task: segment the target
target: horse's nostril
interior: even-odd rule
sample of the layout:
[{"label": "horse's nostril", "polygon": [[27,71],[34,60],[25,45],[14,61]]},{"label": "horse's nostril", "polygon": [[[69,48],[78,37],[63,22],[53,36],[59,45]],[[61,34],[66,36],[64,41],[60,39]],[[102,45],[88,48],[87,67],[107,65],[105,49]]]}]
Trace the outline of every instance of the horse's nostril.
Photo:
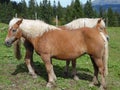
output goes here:
[{"label": "horse's nostril", "polygon": [[6,40],[5,45],[9,47],[10,45],[11,47],[11,44],[8,40],[7,42]]},{"label": "horse's nostril", "polygon": [[110,38],[109,37],[109,36],[106,37],[107,39],[108,42]]},{"label": "horse's nostril", "polygon": [[9,44],[8,40],[6,43],[7,44]]},{"label": "horse's nostril", "polygon": [[107,41],[109,41],[109,37],[107,37]]}]

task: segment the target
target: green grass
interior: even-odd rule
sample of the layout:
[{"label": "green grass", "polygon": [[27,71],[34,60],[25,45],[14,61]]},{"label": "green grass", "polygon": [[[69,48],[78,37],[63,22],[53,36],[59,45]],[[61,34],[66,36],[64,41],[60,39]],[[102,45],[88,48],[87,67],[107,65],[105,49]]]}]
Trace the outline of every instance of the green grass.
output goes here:
[{"label": "green grass", "polygon": [[[23,58],[20,60],[15,59],[13,51],[13,47],[9,48],[7,48],[4,44],[4,42],[7,32],[8,25],[4,24],[0,24],[0,90],[49,90],[48,88],[45,87],[47,82],[47,75],[44,64],[38,55],[34,54],[34,62],[36,67],[40,72],[40,74],[37,79],[33,79],[28,73],[28,71],[25,64],[24,63],[24,58],[25,50],[23,46],[22,47],[22,52]],[[79,58],[81,60],[77,60],[77,67],[78,75],[80,79],[79,81],[74,81],[70,75],[68,77],[64,77],[63,72],[65,64],[65,62],[63,61],[53,60],[54,70],[56,74],[57,78],[56,85],[54,88],[50,89],[51,90],[98,90],[98,87],[96,86],[91,88],[88,86],[93,76],[93,67],[90,60],[88,55],[86,55]],[[119,90],[120,88],[120,27],[109,27],[108,30],[110,38],[109,45],[109,64],[108,62],[109,70],[109,74],[106,78],[108,90]],[[71,72],[71,67],[70,70]]]}]

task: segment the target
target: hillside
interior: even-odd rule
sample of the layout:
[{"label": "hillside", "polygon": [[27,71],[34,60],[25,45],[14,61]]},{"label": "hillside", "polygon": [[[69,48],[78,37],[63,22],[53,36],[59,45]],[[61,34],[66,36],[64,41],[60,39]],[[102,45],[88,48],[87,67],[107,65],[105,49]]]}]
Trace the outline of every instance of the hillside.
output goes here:
[{"label": "hillside", "polygon": [[[93,71],[93,66],[90,59],[88,55],[82,57],[77,59],[77,64],[76,66],[77,70],[77,74],[80,80],[77,81],[73,80],[73,78],[71,74],[72,70],[72,66],[70,65],[68,76],[65,77],[63,73],[64,71],[65,61],[57,60],[53,59],[52,62],[54,66],[54,70],[57,77],[57,79],[55,83],[56,86],[50,89],[46,87],[47,79],[47,75],[45,67],[45,65],[38,55],[35,52],[33,57],[35,69],[41,74],[35,79],[33,79],[32,76],[30,76],[24,60],[24,57],[20,60],[15,59],[13,48],[8,48],[4,45],[4,41],[7,34],[7,29],[8,25],[0,23],[0,29],[4,27],[7,28],[1,32],[0,33],[0,90],[99,90],[99,86],[89,87],[89,84],[92,80],[94,72]],[[107,90],[120,90],[120,41],[120,27],[108,27],[109,37],[110,35],[109,48],[109,58],[108,63],[109,73],[107,77],[106,76],[107,84]],[[25,55],[25,48],[23,47],[21,51],[23,56]]]},{"label": "hillside", "polygon": [[91,3],[94,5],[108,5],[111,4],[109,5],[113,4],[112,5],[116,4],[120,4],[120,0],[95,0]]},{"label": "hillside", "polygon": [[120,0],[94,0],[92,3],[94,10],[95,8],[98,12],[100,6],[103,6],[101,7],[105,10],[107,10],[110,6],[114,12],[115,11],[120,12]]}]

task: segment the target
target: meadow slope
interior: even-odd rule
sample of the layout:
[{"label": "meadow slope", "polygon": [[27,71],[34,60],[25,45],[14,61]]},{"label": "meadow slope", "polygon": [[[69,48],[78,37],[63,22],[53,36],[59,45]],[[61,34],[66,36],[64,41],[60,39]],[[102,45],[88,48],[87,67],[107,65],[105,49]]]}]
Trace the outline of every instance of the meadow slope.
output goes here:
[{"label": "meadow slope", "polygon": [[[35,52],[34,55],[34,61],[36,69],[39,70],[40,74],[39,74],[37,79],[33,79],[28,73],[28,71],[24,62],[24,57],[25,51],[23,45],[22,48],[21,46],[22,50],[21,49],[23,57],[22,59],[18,61],[14,56],[13,47],[7,48],[4,44],[4,40],[6,36],[7,32],[8,25],[4,24],[0,24],[0,90],[49,90],[49,89],[45,87],[47,82],[47,75],[44,64],[40,58]],[[78,57],[77,63],[77,67],[78,75],[80,79],[79,81],[74,81],[71,76],[72,75],[68,75],[68,77],[64,77],[63,72],[65,64],[65,62],[63,61],[53,59],[54,70],[56,74],[57,77],[56,86],[50,90],[98,90],[98,86],[90,88],[88,85],[92,79],[93,75],[93,67],[90,60],[88,55],[86,55],[79,58]],[[109,61],[108,65],[109,70],[109,74],[106,78],[107,82],[107,86],[108,90],[119,90],[120,88],[120,27],[109,27],[107,29],[109,33],[110,38],[109,43]],[[71,72],[71,67],[70,70]],[[70,71],[69,73],[71,73]]]}]

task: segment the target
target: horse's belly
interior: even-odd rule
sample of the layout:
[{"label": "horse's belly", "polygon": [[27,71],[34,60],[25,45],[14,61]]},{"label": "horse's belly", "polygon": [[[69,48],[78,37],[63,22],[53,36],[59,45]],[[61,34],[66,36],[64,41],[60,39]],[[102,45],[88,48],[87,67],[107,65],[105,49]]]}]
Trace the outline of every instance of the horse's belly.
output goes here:
[{"label": "horse's belly", "polygon": [[85,53],[86,51],[85,45],[84,48],[82,45],[82,48],[80,44],[79,46],[77,45],[73,47],[72,47],[65,49],[67,48],[62,49],[62,48],[58,50],[55,51],[54,54],[56,58],[63,59],[75,59],[79,57]]},{"label": "horse's belly", "polygon": [[63,54],[59,54],[55,55],[55,58],[60,59],[75,59],[82,55],[82,53],[61,53]]}]

